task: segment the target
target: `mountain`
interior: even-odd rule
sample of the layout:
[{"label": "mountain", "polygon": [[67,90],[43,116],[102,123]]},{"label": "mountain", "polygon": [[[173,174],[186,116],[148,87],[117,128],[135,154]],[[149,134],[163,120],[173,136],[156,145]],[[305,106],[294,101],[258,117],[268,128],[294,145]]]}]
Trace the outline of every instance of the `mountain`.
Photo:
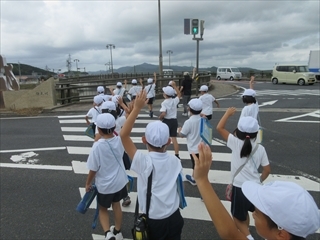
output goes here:
[{"label": "mountain", "polygon": [[[13,70],[12,70],[15,76],[19,76],[21,71],[21,75],[52,75],[56,73],[49,71],[35,67],[25,64],[19,63],[21,64],[13,63],[7,63],[13,65]],[[19,64],[20,66],[20,73],[19,70]]]}]

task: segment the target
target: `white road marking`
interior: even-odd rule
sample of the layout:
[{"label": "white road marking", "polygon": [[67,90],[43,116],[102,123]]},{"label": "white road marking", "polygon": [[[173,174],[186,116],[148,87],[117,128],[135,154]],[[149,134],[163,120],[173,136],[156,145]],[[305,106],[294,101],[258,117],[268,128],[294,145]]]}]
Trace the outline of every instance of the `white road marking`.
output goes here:
[{"label": "white road marking", "polygon": [[71,171],[73,170],[72,166],[68,166],[52,165],[47,165],[29,164],[23,164],[5,163],[0,163],[0,167],[11,168],[16,168],[33,169],[50,170],[60,170]]},{"label": "white road marking", "polygon": [[286,118],[275,120],[273,121],[278,122],[293,122],[310,123],[320,123],[320,121],[306,120],[292,120],[295,119],[306,117],[314,117],[320,119],[320,110],[318,110],[313,112],[300,115]]},{"label": "white road marking", "polygon": [[48,148],[41,148],[25,149],[21,149],[5,150],[0,150],[0,153],[7,153],[22,152],[37,151],[44,151],[59,150],[63,150],[67,148],[65,147],[50,147]]}]

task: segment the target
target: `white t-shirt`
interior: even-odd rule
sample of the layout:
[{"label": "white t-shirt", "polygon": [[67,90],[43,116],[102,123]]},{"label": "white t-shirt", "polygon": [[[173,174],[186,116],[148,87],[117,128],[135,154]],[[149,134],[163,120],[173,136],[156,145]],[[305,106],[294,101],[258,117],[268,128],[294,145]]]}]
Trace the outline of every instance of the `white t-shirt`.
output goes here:
[{"label": "white t-shirt", "polygon": [[215,99],[211,94],[206,93],[202,95],[198,98],[202,101],[203,106],[202,107],[202,111],[201,113],[205,115],[212,115],[213,101],[214,103]]},{"label": "white t-shirt", "polygon": [[120,116],[122,117],[118,117],[116,120],[116,126],[115,130],[118,135],[120,134],[121,129],[123,126],[126,120],[126,117],[124,116]]},{"label": "white t-shirt", "polygon": [[154,84],[151,84],[147,85],[144,89],[147,93],[147,98],[151,98],[155,97],[155,89],[156,85]]},{"label": "white t-shirt", "polygon": [[194,153],[198,153],[198,146],[202,140],[200,136],[200,127],[201,119],[200,115],[191,115],[189,119],[185,121],[180,132],[180,133],[186,137],[187,141],[187,146],[189,154]]},{"label": "white t-shirt", "polygon": [[148,178],[153,169],[152,184],[151,190],[152,192],[149,211],[149,217],[152,219],[163,219],[172,215],[179,207],[179,196],[177,190],[177,177],[182,171],[181,161],[173,155],[166,153],[150,152],[145,154],[138,150],[135,154],[131,165],[131,169],[138,174],[137,183],[139,206],[142,212],[146,214],[146,199]]},{"label": "white t-shirt", "polygon": [[88,112],[86,115],[87,116],[93,119],[91,120],[94,124],[96,121],[97,117],[101,112],[100,108],[98,107],[92,107]]},{"label": "white t-shirt", "polygon": [[168,98],[164,100],[161,104],[161,107],[160,112],[166,112],[165,119],[176,119],[177,117],[177,106],[179,102],[180,101],[178,97],[174,97],[176,98]]},{"label": "white t-shirt", "polygon": [[136,96],[142,89],[142,86],[133,86],[129,89],[128,93],[132,95],[132,96]]},{"label": "white t-shirt", "polygon": [[[260,174],[258,171],[259,166],[265,166],[269,165],[267,154],[264,147],[258,143],[258,147],[256,151],[250,159],[242,169],[237,175],[234,180],[233,185],[240,188],[245,181],[252,181],[260,184]],[[240,158],[240,154],[244,141],[239,139],[233,135],[229,134],[227,142],[227,146],[232,150],[231,165],[231,182],[234,175],[238,168],[242,166],[246,161],[247,157]],[[252,139],[251,142],[253,151],[256,145],[256,144]]]},{"label": "white t-shirt", "polygon": [[122,97],[123,97],[124,93],[126,89],[122,87],[121,88],[117,88],[113,90],[114,95],[118,95]]},{"label": "white t-shirt", "polygon": [[259,106],[257,101],[255,104],[253,103],[249,105],[247,105],[242,109],[241,113],[240,118],[243,117],[250,116],[256,119],[257,119],[259,110]]},{"label": "white t-shirt", "polygon": [[87,167],[89,170],[96,171],[95,182],[98,192],[102,194],[108,194],[115,193],[119,191],[127,184],[128,180],[125,170],[122,158],[123,157],[124,149],[120,137],[115,137],[108,139],[104,139],[102,138],[97,141],[93,145],[87,160]]}]

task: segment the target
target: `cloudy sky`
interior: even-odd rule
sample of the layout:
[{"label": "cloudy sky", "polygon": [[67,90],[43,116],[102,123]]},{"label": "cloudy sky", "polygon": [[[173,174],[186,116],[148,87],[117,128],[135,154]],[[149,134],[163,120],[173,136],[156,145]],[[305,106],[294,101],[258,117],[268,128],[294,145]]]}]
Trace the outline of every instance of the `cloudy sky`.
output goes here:
[{"label": "cloudy sky", "polygon": [[[96,1],[92,0],[66,1],[43,1],[1,0],[1,55],[5,56],[8,62],[14,63],[18,62],[42,68],[58,69],[67,70],[66,61],[70,53],[72,61],[72,70],[76,68],[75,58],[79,60],[78,67],[91,71],[106,70],[106,63],[110,62],[110,50],[106,48],[106,44],[114,44],[116,48],[112,52],[114,69],[125,66],[132,66],[144,63],[159,64],[159,39],[158,0],[145,0],[141,1],[133,0],[124,1],[118,0],[111,1],[107,0]],[[320,5],[318,0],[310,1],[306,0],[278,1],[271,0],[221,1],[209,0],[205,1],[195,0],[161,0],[161,19],[163,64],[165,68],[169,63],[169,55],[166,51],[171,50],[170,59],[171,65],[188,66],[196,66],[196,41],[192,40],[193,35],[184,35],[184,18],[192,18],[205,20],[204,40],[200,42],[199,67],[225,66],[250,67],[262,70],[271,69],[275,63],[300,63],[307,64],[310,50],[319,50],[320,20],[319,13]]]}]

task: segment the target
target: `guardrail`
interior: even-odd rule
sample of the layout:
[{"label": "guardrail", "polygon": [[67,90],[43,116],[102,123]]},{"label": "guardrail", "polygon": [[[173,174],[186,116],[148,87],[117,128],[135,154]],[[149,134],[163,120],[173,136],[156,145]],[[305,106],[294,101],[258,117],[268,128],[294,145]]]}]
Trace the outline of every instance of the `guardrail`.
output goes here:
[{"label": "guardrail", "polygon": [[[79,77],[64,79],[59,79],[55,84],[56,91],[57,95],[57,102],[62,105],[67,104],[78,102],[88,101],[92,101],[93,97],[97,94],[96,90],[98,86],[104,86],[106,89],[106,94],[110,94],[110,87],[114,88],[117,82],[121,82],[124,83],[124,80],[128,79],[127,90],[129,90],[131,85],[131,79],[135,78],[139,80],[140,78],[144,79],[143,83],[147,86],[146,78],[154,76],[148,75],[144,75],[139,75],[132,77],[112,78],[104,78],[103,75]],[[157,78],[156,87],[156,95],[162,95],[161,88],[168,85],[169,81],[173,80],[176,82],[177,86],[181,85],[183,78],[182,74],[181,76],[176,76],[173,78]],[[200,75],[197,81],[193,81],[193,91],[197,92],[200,85],[208,84],[210,80],[210,75]]]}]

